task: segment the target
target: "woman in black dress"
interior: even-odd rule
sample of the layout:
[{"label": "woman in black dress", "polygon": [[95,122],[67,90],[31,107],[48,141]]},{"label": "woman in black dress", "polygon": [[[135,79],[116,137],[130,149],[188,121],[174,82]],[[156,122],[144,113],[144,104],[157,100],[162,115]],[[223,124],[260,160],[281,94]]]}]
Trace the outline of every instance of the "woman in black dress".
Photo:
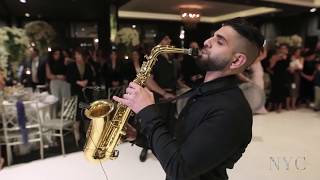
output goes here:
[{"label": "woman in black dress", "polygon": [[133,50],[131,54],[131,58],[126,62],[125,62],[123,67],[124,79],[124,83],[127,84],[132,81],[133,81],[136,76],[136,74],[140,71],[141,63],[142,61],[140,57],[141,57],[139,52],[137,51],[139,50]]},{"label": "woman in black dress", "polygon": [[70,85],[66,80],[67,67],[66,67],[63,55],[59,49],[54,49],[50,54],[46,64],[46,70],[45,68],[47,78],[50,82],[50,92],[60,100],[58,101],[61,101],[63,97],[64,98],[70,97]]},{"label": "woman in black dress", "polygon": [[303,66],[303,68],[301,74],[301,94],[300,99],[302,103],[306,103],[306,105],[309,105],[310,102],[313,102],[314,98],[314,76],[316,69],[316,63],[315,58],[316,60],[316,54],[312,51],[310,51],[305,54],[305,60]]},{"label": "woman in black dress", "polygon": [[89,64],[85,61],[86,57],[86,52],[82,49],[76,49],[74,54],[75,58],[75,62],[69,64],[67,68],[67,79],[71,86],[71,94],[78,97],[78,105],[76,119],[78,123],[77,122],[75,126],[76,132],[76,137],[80,139],[75,139],[78,141],[80,140],[81,146],[85,139],[85,134],[87,127],[88,123],[83,117],[82,119],[81,110],[79,107],[79,102],[84,102],[85,98],[83,93],[83,89],[86,87],[91,85],[93,78],[92,80],[92,75],[93,73],[91,68]]},{"label": "woman in black dress", "polygon": [[273,105],[277,112],[280,112],[282,109],[282,105],[289,96],[290,94],[290,87],[292,80],[291,76],[289,72],[289,65],[290,61],[288,57],[288,49],[285,45],[281,45],[283,46],[280,46],[276,53],[271,57],[270,64],[269,68],[270,68],[272,73],[271,76],[271,100]]},{"label": "woman in black dress", "polygon": [[106,88],[121,86],[123,83],[123,71],[122,73],[123,68],[123,64],[119,58],[118,59],[118,55],[116,51],[112,51],[107,61],[104,65],[103,69],[103,73],[105,80],[105,84]]}]

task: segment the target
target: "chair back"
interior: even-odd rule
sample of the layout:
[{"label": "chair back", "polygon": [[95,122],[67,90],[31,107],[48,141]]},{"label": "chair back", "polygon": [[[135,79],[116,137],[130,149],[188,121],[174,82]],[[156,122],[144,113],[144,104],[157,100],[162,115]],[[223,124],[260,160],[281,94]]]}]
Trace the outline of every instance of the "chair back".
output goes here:
[{"label": "chair back", "polygon": [[[15,145],[19,144],[23,144],[23,140],[21,130],[22,130],[19,124],[18,115],[17,105],[16,102],[6,102],[2,104],[2,124],[4,135],[4,139],[6,144]],[[39,110],[37,101],[24,101],[23,104],[24,105],[25,117],[26,122],[25,123],[25,128],[27,131],[28,138],[28,142],[33,142],[40,141],[42,137],[40,118]]]},{"label": "chair back", "polygon": [[77,107],[78,100],[77,96],[70,96],[72,97],[64,98],[62,99],[61,116],[61,120],[63,124],[63,121],[70,120],[75,121],[76,117]]}]

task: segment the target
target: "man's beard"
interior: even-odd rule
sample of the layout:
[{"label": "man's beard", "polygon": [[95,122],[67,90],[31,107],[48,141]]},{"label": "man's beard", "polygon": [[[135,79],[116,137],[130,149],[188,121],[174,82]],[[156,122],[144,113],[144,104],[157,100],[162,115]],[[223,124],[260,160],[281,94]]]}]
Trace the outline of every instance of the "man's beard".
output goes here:
[{"label": "man's beard", "polygon": [[206,59],[202,59],[200,56],[197,60],[196,58],[196,63],[199,68],[204,71],[220,71],[224,70],[229,63],[230,62],[226,59],[217,59],[219,58],[214,59],[210,59],[207,57]]}]

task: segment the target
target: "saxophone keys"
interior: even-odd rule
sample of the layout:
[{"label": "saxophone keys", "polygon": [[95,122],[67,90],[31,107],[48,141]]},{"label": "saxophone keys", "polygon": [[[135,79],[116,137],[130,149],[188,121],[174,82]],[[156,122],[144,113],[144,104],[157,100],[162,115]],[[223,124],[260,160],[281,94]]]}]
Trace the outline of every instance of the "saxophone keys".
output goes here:
[{"label": "saxophone keys", "polygon": [[126,131],[123,130],[119,133],[123,136],[127,135],[126,134]]},{"label": "saxophone keys", "polygon": [[129,115],[130,116],[132,117],[135,116],[135,113],[131,111]]},{"label": "saxophone keys", "polygon": [[117,150],[115,150],[112,152],[111,159],[116,159],[119,155],[119,151]]}]

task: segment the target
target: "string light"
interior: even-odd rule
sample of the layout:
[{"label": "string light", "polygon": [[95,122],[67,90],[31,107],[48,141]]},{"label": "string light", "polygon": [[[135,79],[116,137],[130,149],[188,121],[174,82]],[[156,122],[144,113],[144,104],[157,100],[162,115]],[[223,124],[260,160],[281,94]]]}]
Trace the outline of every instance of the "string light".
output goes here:
[{"label": "string light", "polygon": [[312,8],[311,10],[310,8],[310,12],[312,12],[312,13],[317,11],[317,9],[316,8]]}]

